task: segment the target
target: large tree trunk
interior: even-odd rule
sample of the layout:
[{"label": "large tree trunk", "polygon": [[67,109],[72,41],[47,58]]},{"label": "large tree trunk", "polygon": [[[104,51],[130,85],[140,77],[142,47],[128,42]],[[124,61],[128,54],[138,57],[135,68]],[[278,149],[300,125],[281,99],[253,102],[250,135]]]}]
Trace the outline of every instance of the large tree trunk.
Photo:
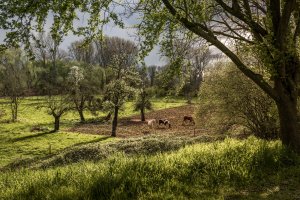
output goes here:
[{"label": "large tree trunk", "polygon": [[111,136],[116,137],[116,133],[118,118],[118,113],[119,107],[117,106],[115,106],[114,112],[114,116],[112,124],[112,132]]},{"label": "large tree trunk", "polygon": [[141,110],[141,121],[143,121],[144,123],[145,119],[145,111],[143,107]]},{"label": "large tree trunk", "polygon": [[58,131],[60,126],[60,116],[54,116],[55,120],[54,127],[54,132]]},{"label": "large tree trunk", "polygon": [[297,101],[298,91],[290,85],[285,84],[285,86],[280,80],[276,80],[275,82],[275,86],[277,93],[280,99],[276,102],[279,115],[280,125],[280,138],[283,144],[287,146],[300,153],[300,132],[299,127],[300,129],[297,119]]}]

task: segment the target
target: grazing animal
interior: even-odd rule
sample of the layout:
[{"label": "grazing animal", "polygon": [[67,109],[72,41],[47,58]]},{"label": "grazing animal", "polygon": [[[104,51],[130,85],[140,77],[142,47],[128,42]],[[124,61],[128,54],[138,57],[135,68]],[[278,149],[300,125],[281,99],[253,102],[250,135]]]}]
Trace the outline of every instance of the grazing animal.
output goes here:
[{"label": "grazing animal", "polygon": [[184,116],[183,122],[185,123],[189,121],[189,123],[193,123],[191,124],[195,125],[195,121],[194,121],[193,117],[189,116]]},{"label": "grazing animal", "polygon": [[159,121],[159,125],[161,125],[162,124],[166,126],[166,125],[170,126],[168,127],[171,128],[171,124],[169,120],[165,119],[160,119]]},{"label": "grazing animal", "polygon": [[153,129],[155,124],[156,124],[156,119],[153,119],[148,121],[148,126]]}]

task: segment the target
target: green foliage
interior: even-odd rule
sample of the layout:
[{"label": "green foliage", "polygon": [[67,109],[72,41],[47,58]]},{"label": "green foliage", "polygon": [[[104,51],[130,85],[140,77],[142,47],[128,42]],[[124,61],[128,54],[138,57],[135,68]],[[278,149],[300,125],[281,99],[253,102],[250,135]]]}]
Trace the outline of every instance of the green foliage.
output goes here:
[{"label": "green foliage", "polygon": [[[299,163],[299,157],[292,154],[277,141],[273,142],[266,142],[252,137],[246,140],[241,141],[230,139],[220,142],[207,143],[192,145],[171,153],[148,156],[139,156],[129,157],[119,153],[103,161],[95,163],[85,162],[58,168],[42,170],[24,170],[13,172],[5,172],[0,175],[1,199],[88,199],[188,199],[224,199],[234,197],[238,198],[261,199],[265,198],[272,199],[287,199],[298,196],[297,190],[288,190],[297,187],[300,176]],[[266,191],[272,191],[275,186],[281,188],[275,192],[266,193]],[[283,181],[288,181],[288,187],[284,185]]]},{"label": "green foliage", "polygon": [[68,84],[67,82],[68,90],[68,96],[73,103],[72,108],[78,112],[80,116],[81,122],[85,121],[83,111],[87,109],[94,113],[94,114],[102,107],[101,102],[96,101],[99,100],[95,96],[100,94],[104,88],[105,82],[105,70],[98,66],[86,66],[84,65],[80,67],[76,66],[71,67],[68,77]]},{"label": "green foliage", "polygon": [[128,99],[129,97],[133,95],[135,90],[131,87],[123,80],[115,80],[106,86],[106,90],[105,94],[108,100],[106,104],[108,104],[105,106],[109,109],[111,109],[116,106],[121,108]]},{"label": "green foliage", "polygon": [[206,127],[214,127],[224,132],[236,125],[241,125],[245,127],[258,137],[269,139],[278,137],[278,114],[277,114],[274,101],[269,97],[248,79],[243,76],[238,70],[233,67],[231,63],[226,64],[222,63],[207,71],[207,75],[200,91],[199,97],[200,101],[197,115],[198,115],[200,125]]},{"label": "green foliage", "polygon": [[[122,27],[123,24],[119,18],[114,12],[111,6],[117,5],[113,1],[109,0],[102,1],[98,0],[92,1],[87,0],[81,1],[81,0],[58,2],[60,1],[40,1],[33,4],[29,1],[25,0],[17,0],[11,3],[3,2],[0,3],[0,19],[0,29],[12,30],[8,33],[6,38],[7,46],[16,46],[20,43],[25,44],[26,49],[30,50],[30,43],[32,38],[37,39],[35,33],[42,33],[46,22],[50,17],[53,22],[50,27],[52,38],[59,43],[65,35],[71,32],[76,35],[85,35],[85,40],[89,41],[102,35],[102,26],[112,21],[116,24]],[[78,13],[88,13],[88,16],[85,16],[86,23],[76,27],[73,25],[74,21],[80,20],[78,17]]]},{"label": "green foliage", "polygon": [[26,87],[26,78],[25,74],[29,62],[26,59],[22,53],[22,51],[17,49],[10,49],[3,53],[0,58],[0,77],[1,81],[0,86],[0,91],[2,95],[10,98],[10,104],[12,116],[12,120],[14,123],[17,119],[18,113],[18,108],[20,100],[25,93]]},{"label": "green foliage", "polygon": [[146,109],[150,110],[152,109],[152,105],[150,100],[151,96],[150,96],[149,92],[146,91],[142,89],[137,93],[137,98],[134,105],[134,110],[137,111],[138,111],[142,109],[146,110]]},{"label": "green foliage", "polygon": [[70,99],[66,96],[50,96],[46,97],[46,104],[38,106],[38,108],[46,108],[47,112],[47,114],[55,116],[59,116],[59,117],[63,115],[68,111],[71,109]]}]

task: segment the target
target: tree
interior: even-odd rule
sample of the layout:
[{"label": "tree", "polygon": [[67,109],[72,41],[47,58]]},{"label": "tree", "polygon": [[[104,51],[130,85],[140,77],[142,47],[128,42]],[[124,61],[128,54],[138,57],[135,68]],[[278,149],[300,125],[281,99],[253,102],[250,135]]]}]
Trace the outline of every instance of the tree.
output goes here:
[{"label": "tree", "polygon": [[22,51],[17,49],[10,49],[0,56],[0,66],[1,86],[1,91],[4,96],[8,96],[10,100],[10,105],[12,117],[12,121],[14,122],[17,120],[20,101],[25,92],[26,86],[26,79],[24,71],[26,65],[30,62],[26,60],[22,54]]},{"label": "tree", "polygon": [[70,99],[74,104],[74,108],[78,113],[80,117],[80,121],[83,122],[85,121],[84,110],[90,109],[90,105],[91,101],[95,95],[99,94],[102,89],[103,91],[105,79],[105,74],[104,69],[97,66],[82,65],[81,67],[75,66],[71,67],[68,77],[68,92]]},{"label": "tree", "polygon": [[154,86],[155,82],[156,75],[157,71],[157,66],[154,65],[152,66],[147,67],[150,80],[150,87]]},{"label": "tree", "polygon": [[147,70],[146,66],[144,66],[138,69],[141,83],[138,90],[136,100],[134,104],[134,110],[136,111],[140,111],[141,117],[141,121],[145,121],[145,111],[146,109],[150,110],[152,109],[152,105],[150,100],[151,96],[150,91],[151,90],[147,89],[147,86],[151,85],[151,76],[150,79],[150,83],[149,83],[147,75]]},{"label": "tree", "polygon": [[[284,145],[289,146],[300,153],[300,139],[299,128],[297,122],[297,104],[299,93],[299,74],[300,68],[298,50],[298,46],[300,30],[300,14],[299,16],[300,6],[296,0],[248,1],[241,1],[235,0],[227,1],[223,0],[205,1],[175,1],[163,0],[159,1],[149,0],[139,3],[139,10],[143,11],[143,20],[139,27],[139,32],[145,40],[145,46],[153,46],[153,43],[158,41],[160,33],[170,34],[166,39],[170,41],[165,43],[169,44],[172,40],[172,33],[180,29],[194,35],[201,37],[224,53],[236,66],[242,73],[254,82],[267,94],[275,101],[279,113],[280,123],[280,137]],[[240,55],[239,50],[247,51],[263,63],[263,68],[269,75],[265,77],[253,69],[247,58]]]},{"label": "tree", "polygon": [[131,51],[127,52],[126,53],[126,49],[123,49],[124,54],[115,55],[113,59],[112,63],[110,67],[113,71],[114,77],[107,86],[105,94],[105,99],[107,99],[106,103],[106,107],[110,108],[114,115],[112,123],[112,136],[114,137],[116,136],[116,132],[118,121],[118,113],[120,109],[124,104],[129,97],[133,96],[134,92],[133,86],[137,84],[138,79],[138,75],[135,71],[134,66],[135,63],[134,56]]},{"label": "tree", "polygon": [[77,61],[82,62],[88,64],[94,64],[95,62],[95,54],[96,54],[94,45],[92,44],[94,43],[86,44],[83,42],[85,41],[76,41],[72,43],[69,48],[69,53],[71,57]]},{"label": "tree", "polygon": [[31,49],[33,50],[33,55],[35,59],[35,63],[38,67],[43,69],[41,75],[42,75],[42,79],[39,84],[42,84],[42,88],[43,86],[45,91],[46,89],[47,94],[57,94],[61,90],[63,85],[61,79],[62,74],[60,70],[65,67],[65,62],[66,53],[58,47],[60,46],[61,40],[60,38],[56,38],[55,35],[47,34],[47,35],[43,32],[37,35],[37,37],[31,45]]},{"label": "tree", "polygon": [[69,98],[65,95],[61,95],[57,96],[48,96],[46,100],[46,103],[38,107],[39,108],[45,108],[48,114],[53,116],[54,120],[54,128],[53,132],[55,132],[59,131],[60,127],[60,122],[61,116],[63,116],[66,112],[70,110],[71,107],[69,102],[70,102]]},{"label": "tree", "polygon": [[110,37],[106,36],[101,40],[96,40],[94,41],[95,51],[95,63],[96,63],[105,68],[106,68],[110,67],[112,63],[116,56],[122,57],[125,52],[127,56],[126,61],[127,62],[134,62],[137,54],[137,47],[135,43],[129,40],[117,37]]},{"label": "tree", "polygon": [[134,93],[134,89],[128,85],[128,84],[125,80],[121,79],[117,79],[112,81],[111,82],[111,83],[107,85],[106,90],[105,96],[106,96],[108,100],[104,102],[104,107],[108,110],[112,111],[113,115],[112,128],[112,132],[111,136],[116,137],[117,128],[118,122],[118,115],[120,110],[129,97],[133,95]]},{"label": "tree", "polygon": [[212,59],[211,51],[209,50],[208,45],[204,44],[202,40],[198,41],[197,39],[193,38],[188,40],[184,38],[182,39],[178,38],[176,41],[174,37],[173,46],[171,52],[172,53],[166,52],[170,57],[181,58],[178,60],[181,69],[179,75],[180,81],[178,91],[179,93],[183,93],[189,103],[191,103],[191,98],[197,95],[200,88],[200,84],[202,83],[203,79],[203,74],[204,70]]},{"label": "tree", "polygon": [[136,101],[134,105],[134,110],[136,111],[140,111],[141,117],[141,121],[145,121],[145,111],[146,109],[150,110],[152,109],[152,105],[150,100],[151,96],[150,97],[149,91],[147,91],[145,87],[142,87],[138,92]]}]

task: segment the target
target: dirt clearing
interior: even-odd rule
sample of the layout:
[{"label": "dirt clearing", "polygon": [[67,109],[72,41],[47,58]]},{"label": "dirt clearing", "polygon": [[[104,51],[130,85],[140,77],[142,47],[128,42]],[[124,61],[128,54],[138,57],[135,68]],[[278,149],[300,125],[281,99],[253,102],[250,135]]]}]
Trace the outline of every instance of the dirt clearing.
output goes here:
[{"label": "dirt clearing", "polygon": [[[199,129],[194,130],[195,126],[191,123],[183,123],[183,116],[193,116],[194,110],[194,105],[186,105],[188,106],[183,106],[153,111],[146,113],[146,122],[141,122],[139,115],[119,119],[117,131],[117,137],[123,137],[140,136],[148,134],[159,134],[182,135],[197,135],[201,134],[201,130]],[[79,124],[68,130],[70,131],[90,134],[109,135],[111,134],[111,123],[94,123],[92,124]],[[168,126],[160,125],[156,124],[154,129],[152,129],[148,126],[147,121],[152,119],[168,119],[171,123],[171,128],[168,128]]]}]

